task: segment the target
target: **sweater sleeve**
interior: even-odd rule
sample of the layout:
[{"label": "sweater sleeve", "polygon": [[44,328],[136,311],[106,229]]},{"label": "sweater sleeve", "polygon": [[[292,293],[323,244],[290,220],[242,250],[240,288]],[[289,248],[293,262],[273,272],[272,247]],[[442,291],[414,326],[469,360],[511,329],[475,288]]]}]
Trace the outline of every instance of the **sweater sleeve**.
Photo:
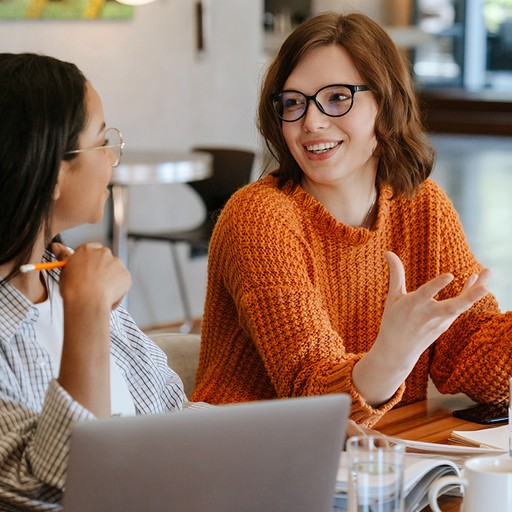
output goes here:
[{"label": "sweater sleeve", "polygon": [[0,388],[0,504],[4,504],[10,510],[60,510],[60,502],[64,485],[70,446],[71,426],[75,421],[92,419],[94,416],[72,399],[66,391],[54,380],[50,383],[42,411],[38,414],[33,411],[21,397],[17,397],[16,386],[10,387],[8,382],[15,382],[11,377],[9,369],[4,366],[2,373],[3,384]]},{"label": "sweater sleeve", "polygon": [[343,392],[352,395],[352,419],[371,426],[402,397],[403,385],[388,403],[377,409],[368,405],[354,387],[351,377],[353,366],[363,355],[346,352],[343,340],[331,324],[330,318],[320,292],[318,274],[321,270],[321,264],[305,229],[301,213],[294,202],[289,200],[278,200],[269,193],[253,199],[250,205],[240,203],[241,199],[232,201],[224,211],[216,232],[215,247],[222,253],[211,270],[225,275],[224,283],[237,304],[238,317],[246,336],[255,346],[278,396],[287,397]]},{"label": "sweater sleeve", "polygon": [[[474,400],[480,402],[497,402],[509,400],[509,379],[512,374],[512,312],[501,313],[493,294],[488,294],[454,322],[450,328],[435,342],[430,368],[431,376],[438,389],[443,393],[464,393]],[[456,278],[440,295],[440,299],[458,295],[468,277],[481,271],[483,267],[477,261],[472,253],[457,214],[447,199],[440,199],[441,207],[439,214],[439,273],[452,272]]]}]

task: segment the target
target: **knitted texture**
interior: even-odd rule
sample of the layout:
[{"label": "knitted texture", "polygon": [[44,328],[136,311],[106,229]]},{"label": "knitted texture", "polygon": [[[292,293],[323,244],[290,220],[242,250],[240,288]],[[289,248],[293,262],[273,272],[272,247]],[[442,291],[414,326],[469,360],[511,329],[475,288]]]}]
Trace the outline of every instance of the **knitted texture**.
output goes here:
[{"label": "knitted texture", "polygon": [[443,191],[432,180],[427,180],[413,198],[393,198],[389,187],[380,187],[377,219],[372,230],[351,227],[338,223],[322,205],[301,188],[279,190],[272,175],[237,191],[224,208],[211,240],[200,358],[193,400],[216,404],[265,399],[344,392],[352,396],[352,420],[371,426],[391,407],[411,403],[426,398],[429,372],[442,393],[463,392],[477,401],[500,401],[508,398],[508,378],[512,373],[512,313],[501,314],[493,296],[489,294],[458,319],[420,358],[407,380],[387,403],[378,408],[369,407],[353,386],[351,376],[353,366],[371,347],[377,337],[388,289],[389,271],[382,253],[393,250],[401,259],[405,267],[407,291],[412,291],[441,273],[452,272],[456,278],[438,295],[441,300],[460,293],[465,279],[483,269],[471,252],[456,212]]}]

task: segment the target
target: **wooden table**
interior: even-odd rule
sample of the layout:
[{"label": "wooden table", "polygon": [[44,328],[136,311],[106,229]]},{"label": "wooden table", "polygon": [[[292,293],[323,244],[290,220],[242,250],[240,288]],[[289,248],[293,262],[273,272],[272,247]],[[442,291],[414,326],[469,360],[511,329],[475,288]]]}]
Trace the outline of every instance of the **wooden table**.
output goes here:
[{"label": "wooden table", "polygon": [[[375,429],[387,435],[409,440],[446,444],[450,444],[448,440],[452,430],[478,430],[486,426],[453,417],[451,413],[453,410],[466,408],[474,404],[466,395],[448,395],[433,398],[389,411],[376,425]],[[438,500],[443,512],[460,512],[462,498],[443,496]],[[425,511],[432,510],[428,506]]]}]

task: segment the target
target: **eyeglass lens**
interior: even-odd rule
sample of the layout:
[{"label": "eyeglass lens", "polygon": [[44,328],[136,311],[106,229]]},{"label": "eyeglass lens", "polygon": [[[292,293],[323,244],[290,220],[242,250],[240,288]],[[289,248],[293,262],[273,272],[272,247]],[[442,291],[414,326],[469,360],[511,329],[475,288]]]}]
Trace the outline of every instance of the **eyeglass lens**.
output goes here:
[{"label": "eyeglass lens", "polygon": [[300,119],[306,112],[310,99],[314,100],[318,108],[325,114],[332,117],[338,117],[346,114],[351,109],[353,101],[353,95],[350,89],[344,86],[338,85],[321,88],[315,95],[309,97],[297,91],[284,91],[274,96],[273,101],[273,105],[276,112],[281,119],[288,122]]},{"label": "eyeglass lens", "polygon": [[104,147],[108,148],[113,152],[115,156],[115,160],[113,164],[114,167],[120,164],[122,156],[122,152],[124,144],[121,134],[116,128],[108,128],[105,133],[105,143]]}]

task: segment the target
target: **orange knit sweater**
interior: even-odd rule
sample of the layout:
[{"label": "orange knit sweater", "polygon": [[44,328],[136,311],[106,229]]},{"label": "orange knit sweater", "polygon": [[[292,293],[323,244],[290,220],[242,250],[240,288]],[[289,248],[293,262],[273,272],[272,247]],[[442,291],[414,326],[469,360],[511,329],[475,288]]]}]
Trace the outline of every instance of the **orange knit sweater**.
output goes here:
[{"label": "orange knit sweater", "polygon": [[456,279],[439,295],[441,299],[458,294],[465,280],[482,268],[471,253],[457,214],[447,197],[433,181],[427,180],[413,198],[391,198],[390,188],[381,187],[378,204],[378,215],[374,229],[352,228],[337,222],[320,203],[301,188],[279,190],[272,175],[237,191],[224,208],[211,240],[201,353],[193,400],[215,404],[339,392],[350,393],[353,402],[351,418],[370,427],[392,406],[425,399],[429,373],[442,393],[463,392],[477,401],[505,400],[508,396],[508,377],[512,375],[512,313],[501,314],[494,298],[490,293],[462,316],[422,356],[406,381],[390,401],[377,409],[368,405],[353,386],[351,376],[353,365],[369,350],[377,336],[388,289],[388,269],[383,254],[387,249],[395,252],[404,264],[408,291],[412,291],[441,273],[452,272]]}]

